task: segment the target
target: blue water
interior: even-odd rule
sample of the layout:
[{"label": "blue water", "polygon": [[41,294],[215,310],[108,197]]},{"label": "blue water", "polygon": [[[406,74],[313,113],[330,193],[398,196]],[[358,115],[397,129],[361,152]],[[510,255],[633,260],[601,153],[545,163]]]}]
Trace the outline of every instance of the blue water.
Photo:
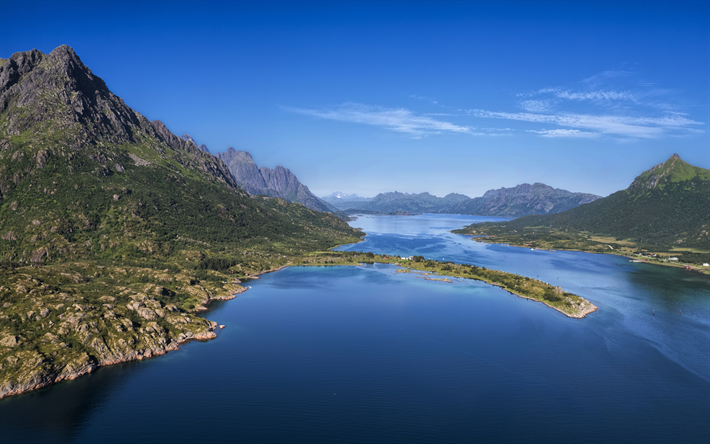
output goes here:
[{"label": "blue water", "polygon": [[217,304],[204,316],[227,326],[214,341],[187,344],[178,351],[151,360],[107,367],[81,378],[0,402],[0,436],[3,442],[335,442],[702,442],[710,442],[710,278],[682,270],[632,263],[625,258],[569,252],[550,252],[480,244],[447,231],[472,222],[473,216],[425,215],[409,217],[365,217],[351,223],[370,233],[365,242],[340,249],[420,255],[512,271],[556,283],[594,302],[600,309],[583,320],[570,319],[553,310],[483,283],[463,281],[446,284],[395,272],[395,266],[289,268],[249,283],[253,288],[232,301]]}]

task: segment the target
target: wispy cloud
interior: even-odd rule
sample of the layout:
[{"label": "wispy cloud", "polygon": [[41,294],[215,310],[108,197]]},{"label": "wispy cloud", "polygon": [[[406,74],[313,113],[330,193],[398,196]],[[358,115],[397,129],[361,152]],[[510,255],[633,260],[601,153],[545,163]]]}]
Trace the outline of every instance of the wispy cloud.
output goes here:
[{"label": "wispy cloud", "polygon": [[[481,136],[508,136],[521,132],[549,138],[590,138],[605,137],[621,141],[670,137],[682,137],[705,132],[706,123],[695,120],[683,112],[686,108],[674,98],[676,94],[673,90],[658,88],[654,82],[640,81],[632,71],[605,71],[570,85],[540,88],[517,94],[508,105],[517,108],[508,110],[501,105],[501,111],[456,108],[442,104],[439,100],[424,96],[408,95],[409,98],[427,102],[446,112],[417,112],[404,108],[391,108],[354,103],[346,103],[332,107],[315,107],[311,108],[283,107],[288,111],[317,118],[375,126],[419,138],[435,134],[463,134]],[[486,119],[494,124],[477,122],[471,119]],[[499,128],[490,128],[498,125],[497,121],[507,121]],[[512,124],[512,122],[525,122],[525,124]]]},{"label": "wispy cloud", "polygon": [[425,101],[438,106],[439,102],[437,99],[425,96],[410,94],[409,97],[413,99]]},{"label": "wispy cloud", "polygon": [[[538,123],[553,124],[564,127],[591,131],[601,134],[637,138],[657,138],[668,132],[685,131],[694,130],[693,126],[702,125],[702,123],[687,118],[679,114],[673,114],[660,117],[639,117],[564,113],[556,114],[495,112],[483,110],[468,110],[469,114],[476,117],[512,120]],[[558,132],[556,136],[559,137],[565,134],[576,137],[578,133],[568,132]]]},{"label": "wispy cloud", "polygon": [[566,137],[589,138],[594,138],[599,137],[599,134],[594,132],[582,131],[574,129],[554,129],[552,130],[527,130],[530,132],[540,134],[544,137],[556,138],[559,137]]},{"label": "wispy cloud", "polygon": [[581,91],[558,90],[554,92],[555,97],[563,99],[574,100],[610,101],[636,101],[637,99],[635,95],[628,91],[599,90]]},{"label": "wispy cloud", "polygon": [[656,88],[653,82],[639,81],[633,72],[623,71],[604,71],[567,87],[548,87],[517,94],[518,99],[517,106],[525,112],[500,112],[477,109],[467,111],[473,116],[536,123],[558,125],[560,129],[544,129],[526,130],[547,137],[596,137],[605,135],[621,139],[647,139],[703,132],[699,127],[705,125],[690,118],[682,112],[682,108],[674,103],[672,90]]},{"label": "wispy cloud", "polygon": [[470,127],[458,125],[450,122],[434,118],[429,115],[417,114],[405,108],[386,108],[354,103],[346,103],[333,108],[308,108],[282,107],[288,111],[324,119],[378,126],[394,131],[421,137],[426,135],[450,133],[472,133]]},{"label": "wispy cloud", "polygon": [[526,111],[538,113],[551,111],[554,105],[551,100],[524,100],[519,103],[520,108]]}]

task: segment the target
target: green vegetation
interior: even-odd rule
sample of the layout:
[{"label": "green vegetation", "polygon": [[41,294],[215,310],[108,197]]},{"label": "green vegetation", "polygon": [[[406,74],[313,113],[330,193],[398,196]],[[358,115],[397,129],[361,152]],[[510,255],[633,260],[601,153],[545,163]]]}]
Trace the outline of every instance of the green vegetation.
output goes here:
[{"label": "green vegetation", "polygon": [[3,65],[19,64],[19,69],[32,75],[2,77],[1,98],[6,105],[0,115],[0,398],[85,373],[100,365],[161,354],[192,338],[211,338],[216,324],[195,316],[210,300],[232,298],[243,290],[238,279],[282,266],[301,254],[359,241],[362,234],[330,213],[319,213],[281,199],[249,196],[239,188],[222,161],[173,135],[159,121],[151,122],[132,110],[106,88],[106,84],[91,73],[68,47],[60,47],[48,56],[37,51],[14,56]]},{"label": "green vegetation", "polygon": [[138,166],[125,146],[90,148],[77,154],[43,139],[0,137],[0,192],[0,397],[85,373],[99,365],[161,354],[190,338],[210,338],[215,325],[192,314],[203,309],[210,300],[230,298],[243,290],[236,279],[288,264],[291,257],[359,240],[362,235],[332,214],[313,212],[300,205],[273,198],[252,198],[198,170],[183,175],[175,159]]},{"label": "green vegetation", "polygon": [[667,161],[641,174],[628,189],[617,192],[607,197],[558,214],[522,217],[508,222],[475,224],[453,232],[481,236],[475,239],[484,242],[504,243],[535,248],[566,249],[640,256],[647,260],[670,265],[675,262],[662,262],[670,257],[678,257],[679,261],[699,266],[710,261],[710,171],[690,165],[674,155]]},{"label": "green vegetation", "polygon": [[[530,248],[552,250],[568,250],[612,254],[632,257],[636,260],[670,266],[685,267],[689,265],[696,270],[710,274],[710,270],[701,264],[710,263],[710,252],[702,249],[665,246],[649,243],[643,243],[632,239],[596,234],[567,227],[563,228],[553,228],[541,226],[525,227],[521,230],[513,229],[505,223],[484,223],[473,225],[461,230],[453,231],[457,233],[474,235],[473,240],[485,243],[497,243]],[[673,257],[679,260],[668,260]]]}]

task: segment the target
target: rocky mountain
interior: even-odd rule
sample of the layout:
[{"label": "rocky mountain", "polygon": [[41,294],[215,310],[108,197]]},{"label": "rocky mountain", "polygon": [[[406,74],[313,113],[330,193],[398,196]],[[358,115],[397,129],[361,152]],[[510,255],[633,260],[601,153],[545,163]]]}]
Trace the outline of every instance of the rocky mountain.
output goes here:
[{"label": "rocky mountain", "polygon": [[461,194],[451,193],[442,198],[430,194],[426,192],[417,194],[412,194],[396,192],[381,193],[369,200],[361,201],[357,201],[353,200],[335,204],[336,207],[352,212],[363,211],[379,213],[427,213],[438,212],[455,204],[469,199],[469,197]]},{"label": "rocky mountain", "polygon": [[283,198],[291,202],[298,202],[311,209],[317,211],[341,214],[339,210],[318,198],[303,184],[296,177],[289,169],[279,166],[273,169],[257,166],[249,152],[236,150],[230,147],[226,152],[217,154],[228,166],[238,185],[252,195],[264,195]]},{"label": "rocky mountain", "polygon": [[201,151],[209,153],[209,151],[206,146],[205,144],[197,145],[197,144],[191,136],[187,134],[183,134],[180,138],[184,140],[192,143],[200,149]]},{"label": "rocky mountain", "polygon": [[48,55],[36,50],[14,54],[0,63],[0,302],[0,398],[82,375],[102,365],[163,354],[192,338],[212,338],[216,324],[193,314],[213,299],[228,299],[245,290],[235,279],[283,266],[299,255],[358,240],[362,234],[332,214],[317,212],[279,198],[251,197],[239,187],[225,163],[192,143],[173,135],[161,121],[149,121],[111,92],[104,81],[87,68],[69,46],[60,46]]},{"label": "rocky mountain", "polygon": [[710,170],[692,166],[675,154],[666,161],[640,174],[627,189],[619,191],[608,196],[566,211],[556,214],[525,216],[500,225],[505,232],[517,230],[522,231],[527,227],[550,227],[563,230],[567,228],[622,238],[634,239],[635,243],[668,248],[677,247],[692,247],[710,250]]},{"label": "rocky mountain", "polygon": [[575,193],[560,189],[553,188],[547,185],[540,183],[529,184],[525,183],[511,188],[503,188],[487,191],[483,196],[459,202],[441,211],[445,213],[467,214],[484,216],[517,217],[534,214],[549,214],[561,212],[597,200],[601,196],[585,193]]}]

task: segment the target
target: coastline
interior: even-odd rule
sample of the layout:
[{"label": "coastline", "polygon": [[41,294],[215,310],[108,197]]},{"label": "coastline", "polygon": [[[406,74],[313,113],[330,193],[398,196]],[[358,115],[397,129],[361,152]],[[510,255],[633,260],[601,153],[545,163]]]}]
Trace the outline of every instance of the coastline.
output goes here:
[{"label": "coastline", "polygon": [[194,340],[205,341],[218,337],[214,332],[218,327],[217,323],[210,321],[212,325],[206,330],[196,334],[189,332],[174,339],[165,346],[152,348],[148,348],[144,350],[136,350],[132,353],[111,359],[101,360],[95,363],[87,363],[79,368],[71,367],[69,372],[61,372],[57,374],[39,375],[34,376],[27,382],[19,384],[15,384],[11,381],[0,387],[0,400],[8,397],[20,395],[35,390],[47,387],[54,384],[64,381],[73,380],[97,370],[99,368],[116,364],[133,361],[139,361],[164,355],[171,351],[179,350],[179,346]]},{"label": "coastline", "polygon": [[[551,252],[562,251],[571,251],[580,252],[588,254],[598,254],[618,256],[627,258],[631,260],[638,260],[637,258],[624,254],[617,254],[613,252],[601,251],[592,251],[570,248],[559,248],[552,249],[541,247],[535,247],[534,250],[539,250]],[[485,241],[480,239],[489,239],[493,237],[489,235],[484,236],[480,235],[454,233],[471,237],[471,241],[487,244],[507,245],[512,247],[528,249],[529,247],[521,245],[516,245],[506,242]],[[647,264],[676,268],[685,268],[687,265],[679,264],[675,264],[670,262],[644,261],[637,262]],[[691,271],[706,275],[710,275],[710,267],[699,267],[696,265],[691,265]]]},{"label": "coastline", "polygon": [[[77,378],[92,372],[102,367],[125,362],[138,361],[164,355],[171,351],[178,350],[181,345],[194,340],[207,341],[217,337],[216,330],[220,327],[217,323],[200,316],[196,313],[207,311],[210,303],[215,300],[225,301],[234,299],[240,294],[248,290],[247,286],[233,284],[238,287],[227,295],[210,297],[191,311],[205,322],[205,328],[198,331],[185,331],[166,342],[163,338],[154,338],[146,332],[142,332],[141,340],[152,344],[144,344],[144,348],[130,349],[124,345],[123,353],[112,351],[107,347],[104,356],[94,358],[94,363],[88,355],[83,354],[81,362],[73,361],[65,365],[59,373],[47,370],[32,374],[27,381],[21,382],[7,381],[0,388],[0,400],[49,386],[56,383]],[[579,312],[567,312],[542,300],[527,296],[513,290],[500,283],[480,277],[465,277],[451,273],[432,271],[438,275],[463,279],[478,280],[490,285],[499,287],[508,292],[522,298],[540,302],[571,318],[582,319],[599,308],[580,296],[573,295],[581,300]],[[244,278],[244,280],[257,279],[264,274],[278,271],[295,266],[362,266],[363,260],[331,262],[316,260],[312,263],[292,263],[260,271]],[[378,260],[376,255],[373,262],[400,266],[403,269],[416,269],[396,261],[382,259]],[[428,278],[435,281],[452,282],[446,278]],[[357,244],[366,241],[364,235]],[[340,253],[332,251],[335,245],[327,253]],[[425,272],[432,272],[427,270],[417,270]],[[500,273],[511,274],[492,270]]]},{"label": "coastline", "polygon": [[[588,315],[597,311],[599,308],[589,301],[579,296],[584,301],[583,305],[583,309],[577,313],[566,312],[558,307],[550,304],[543,300],[537,299],[517,292],[502,284],[484,278],[472,277],[456,276],[452,274],[438,274],[441,276],[448,276],[460,279],[465,279],[479,281],[483,282],[489,285],[498,287],[512,294],[521,298],[530,300],[535,302],[539,302],[563,314],[568,317],[576,319],[580,319],[584,318]],[[442,279],[424,278],[428,280],[443,282],[452,282]],[[400,263],[393,263],[394,265],[398,265],[401,267],[406,267]],[[536,279],[531,279],[538,282],[543,282]]]},{"label": "coastline", "polygon": [[[133,361],[140,361],[164,355],[171,351],[178,350],[182,345],[195,340],[205,342],[217,337],[216,331],[219,327],[218,323],[202,317],[198,313],[208,311],[209,304],[213,301],[225,301],[234,299],[240,294],[246,292],[248,288],[237,284],[237,288],[227,295],[211,296],[200,305],[183,315],[194,315],[203,321],[204,328],[196,331],[184,330],[177,336],[167,340],[163,337],[155,338],[147,331],[141,333],[141,339],[144,343],[144,347],[132,349],[125,342],[121,344],[124,350],[110,349],[104,345],[106,353],[96,357],[92,360],[86,353],[77,360],[71,361],[58,372],[54,372],[50,370],[37,372],[31,375],[27,381],[19,382],[10,380],[4,381],[0,387],[0,400],[5,398],[19,395],[64,381],[72,380],[93,372],[102,367]],[[278,267],[264,272],[276,271],[286,267]],[[188,324],[194,324],[185,319]]]}]

